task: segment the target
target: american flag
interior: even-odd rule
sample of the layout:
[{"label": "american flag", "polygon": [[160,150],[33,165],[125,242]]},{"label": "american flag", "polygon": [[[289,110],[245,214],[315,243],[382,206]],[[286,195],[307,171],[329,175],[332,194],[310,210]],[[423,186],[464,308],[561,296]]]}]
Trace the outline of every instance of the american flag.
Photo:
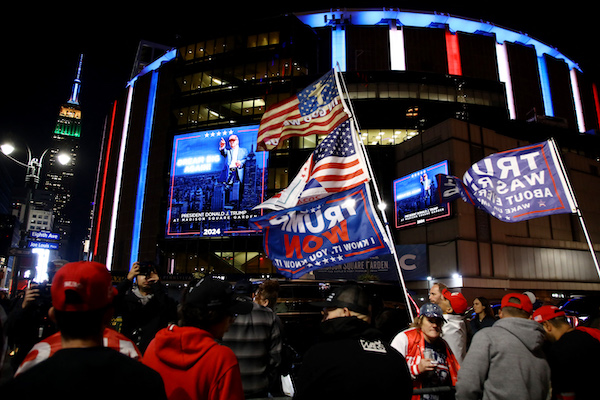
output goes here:
[{"label": "american flag", "polygon": [[315,134],[328,134],[340,123],[348,119],[348,115],[345,110],[338,89],[334,70],[332,70],[294,96],[272,106],[266,111],[261,120],[257,138],[257,151],[271,150],[275,148],[284,140],[293,136],[305,136]]},{"label": "american flag", "polygon": [[280,210],[315,201],[337,192],[347,190],[369,181],[369,175],[362,151],[358,148],[357,135],[349,119],[334,129],[317,147],[303,166],[298,174],[287,188],[259,205],[255,209],[264,208],[276,210]]}]

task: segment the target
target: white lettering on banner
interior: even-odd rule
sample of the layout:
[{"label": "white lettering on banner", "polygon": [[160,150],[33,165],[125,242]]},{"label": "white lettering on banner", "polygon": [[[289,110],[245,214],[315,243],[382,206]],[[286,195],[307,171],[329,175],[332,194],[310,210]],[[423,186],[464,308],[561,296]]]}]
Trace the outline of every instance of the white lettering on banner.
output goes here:
[{"label": "white lettering on banner", "polygon": [[358,241],[353,242],[345,243],[342,244],[345,250],[347,251],[360,249],[368,247],[370,244],[374,244],[374,239],[371,237],[370,239],[372,243],[369,243],[369,239],[362,239]]},{"label": "white lettering on banner", "polygon": [[269,220],[269,224],[273,226],[278,225],[282,225],[281,230],[286,232],[303,233],[309,232],[312,233],[320,233],[335,226],[345,220],[347,216],[351,216],[356,215],[355,203],[350,201],[344,202],[340,205],[337,205],[326,208],[324,212],[320,209],[312,209],[307,212],[301,212],[293,211],[275,218]]},{"label": "white lettering on banner", "polygon": [[[518,160],[526,160],[528,169],[530,170],[534,170],[538,168],[535,158],[541,154],[538,152],[533,152],[520,155],[518,158],[515,156],[511,156],[501,157],[496,160],[496,165],[500,171],[500,179],[508,179],[511,172],[514,177],[522,176]],[[472,168],[478,175],[487,175],[492,176],[496,175],[491,159],[486,158],[473,165]],[[485,169],[480,168],[482,163]]]},{"label": "white lettering on banner", "polygon": [[[512,214],[525,211],[531,208],[531,200],[537,199],[543,203],[543,199],[555,197],[549,188],[538,188],[546,184],[547,175],[545,170],[539,168],[537,161],[540,152],[533,152],[515,156],[499,157],[494,164],[493,160],[488,158],[482,160],[472,166],[473,176],[468,170],[464,176],[464,182],[474,193],[481,204],[489,208],[493,208],[492,215],[499,214]],[[526,162],[520,165],[519,160]],[[491,179],[495,175],[500,178]]]},{"label": "white lettering on banner", "polygon": [[464,176],[465,184],[471,187],[474,192],[478,192],[480,190],[494,190],[498,193],[503,195],[511,192],[533,186],[542,185],[545,183],[545,171],[541,171],[538,173],[533,173],[529,175],[523,175],[523,179],[515,178],[508,181],[496,181],[496,186],[494,186],[494,181],[488,177],[480,177],[477,179],[473,178],[467,170]]}]

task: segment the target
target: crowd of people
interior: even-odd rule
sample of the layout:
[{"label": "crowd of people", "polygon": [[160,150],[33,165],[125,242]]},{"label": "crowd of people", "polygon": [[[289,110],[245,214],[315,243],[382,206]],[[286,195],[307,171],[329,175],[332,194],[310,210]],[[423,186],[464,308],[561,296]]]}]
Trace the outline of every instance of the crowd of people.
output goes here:
[{"label": "crowd of people", "polygon": [[107,267],[95,262],[81,261],[67,264],[59,268],[48,288],[31,286],[10,305],[4,304],[3,333],[11,350],[9,377],[3,377],[0,392],[7,398],[32,399],[53,394],[64,399],[95,399],[143,397],[154,399],[252,399],[287,396],[296,399],[381,399],[385,398],[434,400],[505,399],[573,400],[595,398],[595,359],[600,356],[600,329],[570,325],[564,312],[552,305],[538,305],[530,293],[507,293],[502,299],[497,317],[484,296],[472,301],[472,319],[465,316],[470,305],[463,295],[437,283],[431,287],[428,300],[408,327],[391,324],[373,313],[379,308],[371,293],[358,283],[347,283],[333,290],[327,298],[312,305],[323,314],[318,341],[304,353],[298,371],[292,375],[285,351],[285,328],[274,310],[279,289],[277,280],[267,280],[256,286],[246,279],[233,284],[208,276],[192,280],[177,301],[169,297],[153,263],[134,263],[125,279],[115,287]]}]

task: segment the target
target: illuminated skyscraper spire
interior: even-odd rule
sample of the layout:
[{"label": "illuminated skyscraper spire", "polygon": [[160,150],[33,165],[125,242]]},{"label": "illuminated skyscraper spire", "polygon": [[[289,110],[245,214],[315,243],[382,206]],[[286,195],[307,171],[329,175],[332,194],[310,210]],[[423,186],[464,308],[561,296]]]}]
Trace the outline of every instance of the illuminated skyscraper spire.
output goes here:
[{"label": "illuminated skyscraper spire", "polygon": [[79,105],[79,100],[78,100],[81,82],[81,73],[83,57],[83,53],[80,56],[76,77],[74,81],[71,96],[69,100],[68,101],[69,104]]},{"label": "illuminated skyscraper spire", "polygon": [[[52,232],[59,234],[61,239],[59,251],[62,259],[73,259],[77,256],[73,254],[77,247],[77,241],[72,241],[71,228],[73,216],[72,211],[72,193],[75,188],[74,178],[81,132],[82,114],[79,102],[79,94],[81,86],[81,75],[83,55],[80,55],[76,75],[69,100],[61,105],[53,134],[51,140],[47,171],[44,183],[44,189],[51,193],[53,198],[53,208],[54,223],[52,227]],[[67,154],[71,157],[68,164],[64,165],[58,161],[59,154]]]}]

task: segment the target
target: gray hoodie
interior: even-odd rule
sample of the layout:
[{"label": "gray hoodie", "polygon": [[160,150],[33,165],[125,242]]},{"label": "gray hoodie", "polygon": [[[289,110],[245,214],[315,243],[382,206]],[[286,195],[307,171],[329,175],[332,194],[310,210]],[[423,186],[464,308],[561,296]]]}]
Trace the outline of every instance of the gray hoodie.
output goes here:
[{"label": "gray hoodie", "polygon": [[456,387],[456,400],[482,399],[486,400],[514,399],[547,400],[550,389],[550,369],[544,355],[542,348],[544,341],[544,332],[541,324],[527,319],[510,317],[498,320],[492,327],[482,330],[475,335],[459,371]]}]

